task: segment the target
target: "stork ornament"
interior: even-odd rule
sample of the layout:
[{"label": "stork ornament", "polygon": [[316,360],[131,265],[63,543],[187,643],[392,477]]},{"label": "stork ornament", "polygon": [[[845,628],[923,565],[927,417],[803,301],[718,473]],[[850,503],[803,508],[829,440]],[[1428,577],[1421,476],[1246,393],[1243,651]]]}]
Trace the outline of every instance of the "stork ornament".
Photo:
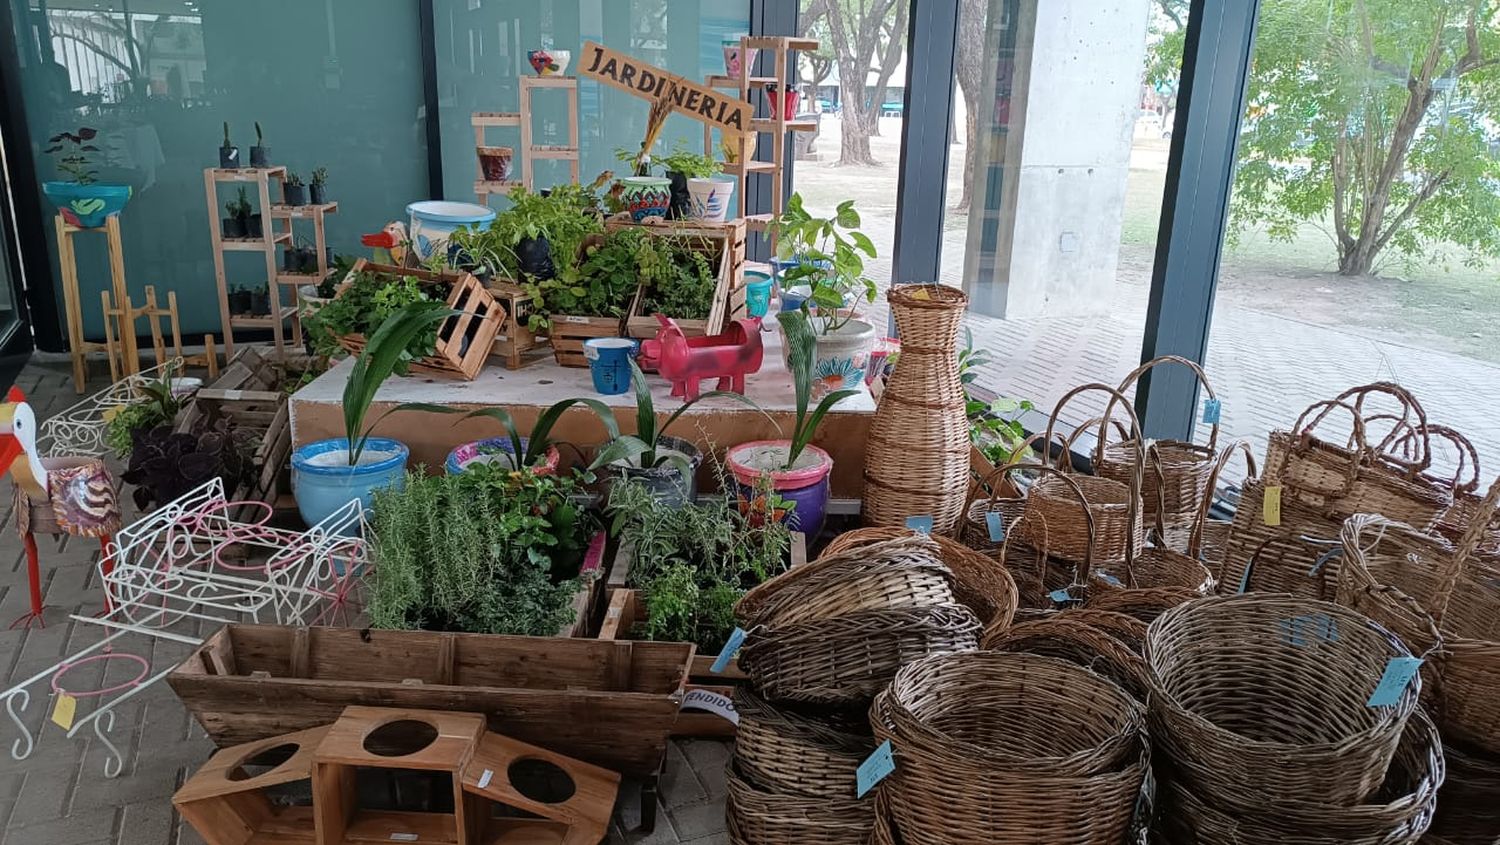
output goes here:
[{"label": "stork ornament", "polygon": [[[101,572],[107,576],[113,567],[109,546],[113,535],[121,526],[122,518],[113,477],[99,457],[39,457],[36,446],[37,425],[34,412],[19,389],[12,387],[0,405],[0,475],[10,472],[14,481],[16,522],[27,554],[31,610],[9,627],[28,626],[34,622],[44,625],[38,552],[34,532],[99,538],[101,547]],[[106,588],[106,610],[112,607]]]}]

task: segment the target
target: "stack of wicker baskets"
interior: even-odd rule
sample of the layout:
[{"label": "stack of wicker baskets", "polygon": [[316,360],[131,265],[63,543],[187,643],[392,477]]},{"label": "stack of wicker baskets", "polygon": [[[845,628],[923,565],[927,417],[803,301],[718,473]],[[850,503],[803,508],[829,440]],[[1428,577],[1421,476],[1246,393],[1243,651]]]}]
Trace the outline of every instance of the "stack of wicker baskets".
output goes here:
[{"label": "stack of wicker baskets", "polygon": [[738,742],[729,773],[728,822],[731,841],[739,845],[778,845],[796,842],[867,845],[875,821],[874,796],[857,797],[854,772],[875,745],[864,710],[903,665],[930,655],[977,649],[981,612],[992,625],[1004,627],[1015,609],[1014,586],[995,569],[976,564],[974,553],[904,529],[869,529],[837,540],[832,552],[751,589],[736,606],[736,617],[747,634],[738,663],[753,685],[738,692]]},{"label": "stack of wicker baskets", "polygon": [[1157,751],[1158,809],[1155,833],[1165,845],[1269,845],[1282,842],[1415,843],[1430,825],[1445,769],[1437,728],[1419,705],[1420,677],[1393,691],[1391,704],[1369,705],[1391,659],[1411,656],[1399,639],[1364,617],[1339,605],[1279,593],[1202,598],[1167,611],[1149,627],[1146,657],[1151,688],[1149,716],[1152,740]]}]

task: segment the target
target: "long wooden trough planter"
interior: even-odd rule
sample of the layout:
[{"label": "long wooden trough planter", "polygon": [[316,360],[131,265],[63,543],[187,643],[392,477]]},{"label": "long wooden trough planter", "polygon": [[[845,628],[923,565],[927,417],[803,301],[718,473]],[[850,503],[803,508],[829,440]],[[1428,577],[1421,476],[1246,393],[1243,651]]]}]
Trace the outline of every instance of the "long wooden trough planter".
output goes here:
[{"label": "long wooden trough planter", "polygon": [[678,714],[695,649],[689,644],[383,630],[231,624],[214,635],[167,678],[180,699],[219,747],[247,742],[332,723],[347,705],[487,713],[490,730],[635,777],[650,778],[658,772]]}]

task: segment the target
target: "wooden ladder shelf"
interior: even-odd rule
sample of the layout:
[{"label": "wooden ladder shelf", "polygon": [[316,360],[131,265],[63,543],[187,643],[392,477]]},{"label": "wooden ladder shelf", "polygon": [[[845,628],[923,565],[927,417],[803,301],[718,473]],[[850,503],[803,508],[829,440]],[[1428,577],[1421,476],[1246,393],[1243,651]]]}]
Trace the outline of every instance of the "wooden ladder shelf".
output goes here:
[{"label": "wooden ladder shelf", "polygon": [[[487,205],[492,195],[503,195],[520,186],[532,191],[535,186],[535,162],[542,160],[560,160],[569,162],[571,181],[578,184],[580,173],[580,140],[578,80],[573,77],[519,77],[519,112],[476,112],[471,117],[476,147],[486,146],[486,129],[490,127],[519,127],[520,144],[512,156],[512,172],[519,168],[518,179],[499,181],[486,180],[481,163],[474,188],[479,204]],[[564,90],[567,95],[568,141],[565,145],[536,144],[533,117],[533,97],[540,90]]]}]

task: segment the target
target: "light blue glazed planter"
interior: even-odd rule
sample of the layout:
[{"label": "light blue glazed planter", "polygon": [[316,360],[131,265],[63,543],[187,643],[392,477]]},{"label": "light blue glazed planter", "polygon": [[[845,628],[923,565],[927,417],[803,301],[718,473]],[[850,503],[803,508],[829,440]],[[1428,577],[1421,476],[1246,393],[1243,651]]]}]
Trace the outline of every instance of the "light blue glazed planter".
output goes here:
[{"label": "light blue glazed planter", "polygon": [[50,181],[43,184],[44,192],[48,198],[63,214],[67,222],[81,228],[96,228],[102,226],[108,217],[120,212],[132,195],[132,188],[127,185],[94,183],[85,185],[68,181]]},{"label": "light blue glazed planter", "polygon": [[372,507],[374,490],[388,488],[403,489],[405,480],[405,469],[410,450],[403,444],[390,438],[369,437],[365,446],[365,453],[395,453],[382,460],[353,467],[346,464],[320,465],[314,462],[316,456],[338,451],[348,451],[349,444],[346,438],[327,439],[307,444],[295,450],[292,456],[293,489],[301,516],[309,526],[317,524],[354,499],[360,499],[366,511]]},{"label": "light blue glazed planter", "polygon": [[426,261],[437,249],[446,249],[447,241],[453,232],[464,227],[486,228],[497,215],[493,209],[470,203],[447,201],[419,201],[408,204],[407,211],[410,216],[409,235],[418,258]]}]

